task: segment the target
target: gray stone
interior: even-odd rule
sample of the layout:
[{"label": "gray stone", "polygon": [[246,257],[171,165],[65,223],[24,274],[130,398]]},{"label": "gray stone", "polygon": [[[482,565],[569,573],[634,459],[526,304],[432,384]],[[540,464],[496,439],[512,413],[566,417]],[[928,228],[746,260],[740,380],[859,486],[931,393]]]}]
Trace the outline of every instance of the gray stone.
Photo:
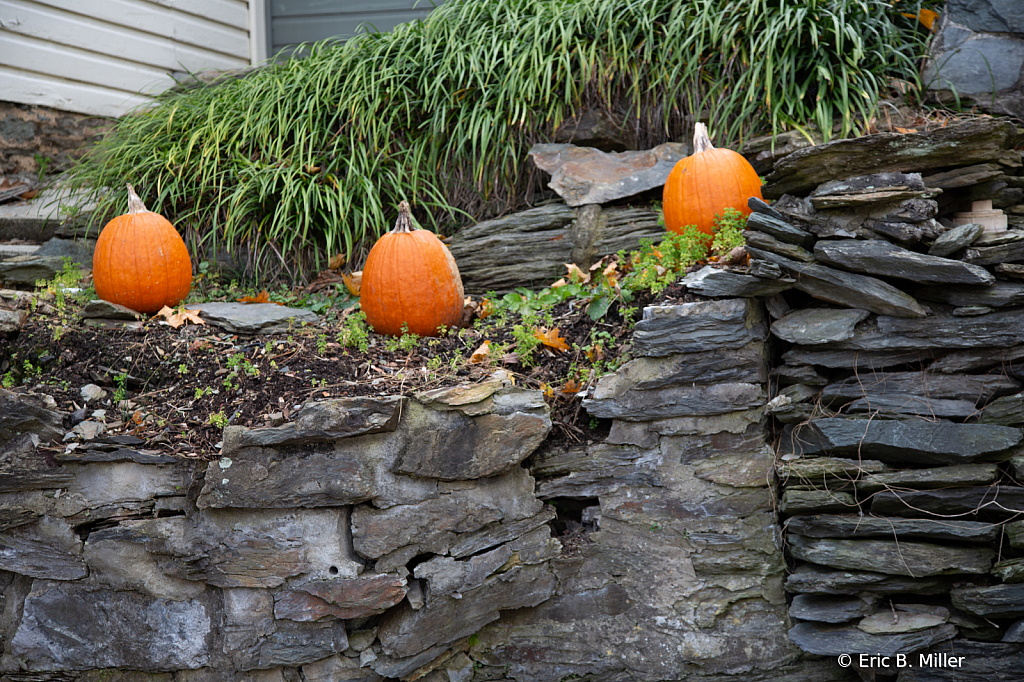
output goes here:
[{"label": "gray stone", "polygon": [[666,143],[649,150],[612,153],[566,144],[535,144],[528,153],[535,165],[552,176],[548,186],[555,190],[570,206],[581,206],[587,204],[599,204],[634,195],[664,185],[674,165],[689,154],[685,143]]},{"label": "gray stone", "polygon": [[767,337],[767,329],[762,308],[758,302],[747,299],[705,301],[669,306],[647,306],[643,312],[643,318],[635,325],[633,342],[635,353],[640,356],[659,357],[677,353],[689,353],[704,352],[718,348],[734,349],[742,347],[753,341],[761,341]]},{"label": "gray stone", "polygon": [[[472,487],[454,488],[436,498],[428,499],[413,505],[399,505],[386,509],[377,509],[364,505],[356,506],[352,516],[352,535],[355,550],[362,556],[377,559],[401,550],[409,554],[408,558],[424,553],[443,554],[461,539],[460,535],[476,531],[488,524],[498,521],[512,522],[534,516],[541,511],[542,503],[533,497],[534,481],[524,469],[518,468],[503,476],[481,479]],[[391,561],[377,564],[378,573],[389,570]],[[407,559],[394,565],[406,563]]]},{"label": "gray stone", "polygon": [[834,350],[857,350],[861,351],[950,349],[1005,348],[1024,344],[1024,309],[1013,309],[991,313],[983,316],[966,318],[934,315],[925,320],[913,320],[888,316],[879,316],[875,325],[868,320],[861,324],[852,338],[834,344]]},{"label": "gray stone", "polygon": [[937,257],[946,257],[972,244],[984,232],[984,226],[974,223],[956,226],[940,235],[929,248],[928,254]]},{"label": "gray stone", "polygon": [[93,253],[95,246],[95,241],[90,240],[84,242],[54,237],[45,242],[35,251],[34,256],[43,257],[68,258],[74,263],[89,269],[92,269]]},{"label": "gray stone", "polygon": [[950,21],[969,28],[974,31],[997,33],[1024,33],[1024,20],[1019,11],[1019,7],[1014,0],[950,0],[947,4],[946,12]]},{"label": "gray stone", "polygon": [[897,634],[875,635],[864,632],[853,626],[843,625],[810,623],[798,623],[789,632],[790,640],[807,653],[834,657],[843,654],[863,654],[892,657],[898,654],[908,654],[925,649],[938,643],[953,638],[956,633],[956,627],[947,624],[918,632]]},{"label": "gray stone", "polygon": [[[29,434],[37,436],[40,442],[47,443],[60,440],[64,434],[63,421],[65,413],[46,407],[44,401],[38,397],[19,395],[0,387],[0,452],[17,437]],[[0,491],[5,487],[0,481]]]},{"label": "gray stone", "polygon": [[900,671],[898,682],[958,682],[962,680],[989,680],[1001,682],[1010,682],[1024,664],[1024,655],[1018,645],[974,641],[958,638],[933,647],[918,654],[920,665],[916,667],[909,667]]},{"label": "gray stone", "polygon": [[873,395],[857,399],[847,404],[843,411],[847,414],[854,415],[868,414],[876,416],[897,417],[908,415],[936,419],[947,419],[960,420],[968,418],[978,413],[974,401],[942,399],[895,393],[882,395]]},{"label": "gray stone", "polygon": [[303,404],[294,421],[278,427],[258,428],[250,429],[232,426],[225,427],[222,455],[233,456],[244,448],[331,442],[337,439],[396,430],[404,399],[398,396],[384,396],[379,398],[363,397],[344,398]]},{"label": "gray stone", "polygon": [[998,562],[993,566],[992,573],[1004,583],[1024,583],[1024,559],[1018,558],[1014,559],[1008,559]]},{"label": "gray stone", "polygon": [[867,318],[870,313],[864,310],[848,309],[841,310],[821,308],[808,308],[797,310],[774,322],[771,331],[774,336],[795,344],[818,345],[844,340],[851,337],[857,324]]},{"label": "gray stone", "polygon": [[458,600],[453,595],[443,596],[428,602],[422,609],[414,610],[404,605],[384,617],[378,633],[384,653],[390,656],[406,657],[415,655],[436,645],[449,643],[474,633],[488,623],[498,619],[499,611],[534,606],[554,595],[556,584],[554,576],[547,567],[538,565],[517,566],[506,572],[488,577],[481,586],[462,594]]},{"label": "gray stone", "polygon": [[129,542],[145,546],[148,552],[156,556],[163,571],[170,576],[190,580],[200,580],[219,587],[278,587],[288,578],[300,576],[307,580],[355,578],[361,568],[346,538],[348,510],[340,508],[311,510],[208,510],[191,518],[177,517],[139,521],[127,521],[116,527],[97,531],[90,535],[90,544],[111,540]]},{"label": "gray stone", "polygon": [[768,204],[763,199],[756,197],[750,197],[748,200],[748,207],[754,213],[766,216],[785,222],[784,215]]},{"label": "gray stone", "polygon": [[871,513],[879,515],[896,515],[911,516],[923,513],[930,513],[944,515],[958,515],[979,514],[985,518],[1006,518],[1024,512],[1024,489],[1005,486],[985,486],[935,490],[911,491],[884,491],[876,493],[872,498]]},{"label": "gray stone", "polygon": [[18,256],[0,262],[0,280],[11,286],[21,286],[27,288],[33,288],[38,281],[50,281],[64,269],[64,260],[59,257],[40,257],[34,254],[27,256]]},{"label": "gray stone", "polygon": [[619,152],[630,148],[622,126],[607,111],[588,109],[576,116],[571,116],[564,120],[553,133],[554,141],[560,143],[572,143],[578,146],[595,148],[608,152]]},{"label": "gray stone", "polygon": [[785,427],[779,451],[783,454],[822,455],[854,457],[870,457],[886,462],[901,464],[935,465],[968,463],[980,457],[1003,452],[1021,442],[1022,435],[1019,429],[1002,426],[944,422],[865,420],[834,418],[814,419],[802,428]]},{"label": "gray stone", "polygon": [[859,597],[837,598],[833,596],[800,594],[794,597],[789,609],[790,617],[802,620],[831,623],[840,623],[845,622],[868,615],[874,610],[874,599],[866,599]]},{"label": "gray stone", "polygon": [[1024,393],[1017,394],[996,399],[982,410],[978,422],[988,424],[999,424],[1009,426],[1024,424]]},{"label": "gray stone", "polygon": [[970,587],[953,589],[950,594],[953,606],[967,613],[987,618],[1019,618],[1024,617],[1024,583],[991,586],[987,587]]},{"label": "gray stone", "polygon": [[824,182],[845,177],[888,171],[920,171],[989,162],[999,158],[1003,150],[1009,148],[1015,134],[1013,126],[1007,122],[991,119],[973,119],[962,123],[919,133],[881,133],[848,140],[838,140],[796,151],[778,162],[762,188],[762,196],[771,200],[786,194],[805,194]]},{"label": "gray stone", "polygon": [[939,193],[935,190],[916,190],[892,187],[890,188],[882,188],[871,191],[837,193],[826,195],[817,195],[817,190],[811,194],[811,204],[816,210],[843,209],[855,211],[880,204],[884,205],[914,199],[930,199]]},{"label": "gray stone", "polygon": [[978,100],[983,100],[992,93],[1013,88],[1021,78],[1021,70],[1024,65],[1024,41],[1018,37],[977,34],[950,46],[952,36],[948,28],[938,37],[932,52],[932,59],[925,64],[922,79],[933,90],[952,90],[963,96],[976,95]]},{"label": "gray stone", "polygon": [[[90,441],[102,436],[106,431],[106,427],[103,422],[91,420],[85,420],[75,425],[72,429],[71,433],[83,440]],[[65,440],[69,437],[66,435]]]},{"label": "gray stone", "polygon": [[[1024,643],[1024,620],[1018,620],[1007,629],[1001,641],[1008,643]],[[1022,657],[1022,663],[1024,663],[1024,657]]]},{"label": "gray stone", "polygon": [[89,301],[82,309],[82,317],[88,319],[95,318],[119,320],[136,320],[145,319],[144,315],[124,306],[99,299],[95,299]]},{"label": "gray stone", "polygon": [[1008,243],[991,246],[979,246],[975,244],[973,248],[968,248],[962,258],[965,262],[977,265],[988,265],[1018,262],[1024,261],[1024,241],[1015,241]]},{"label": "gray stone", "polygon": [[849,270],[874,275],[899,278],[921,283],[962,284],[992,284],[995,280],[994,276],[983,268],[958,261],[921,254],[903,248],[884,240],[866,240],[818,241],[814,248],[814,254],[818,261]]},{"label": "gray stone", "polygon": [[478,531],[461,536],[448,550],[449,555],[455,558],[461,558],[469,556],[503,543],[509,542],[538,529],[556,518],[554,508],[545,505],[539,514],[517,521],[492,523],[484,526]]},{"label": "gray stone", "polygon": [[802,247],[791,243],[779,240],[768,234],[756,231],[748,231],[745,235],[745,241],[748,246],[753,247],[761,251],[765,251],[803,263],[813,263],[815,259],[814,255]]},{"label": "gray stone", "polygon": [[[914,364],[933,359],[938,353],[934,351],[900,350],[886,351],[864,351],[819,349],[797,346],[783,354],[784,362],[792,364],[802,363],[834,369],[869,370],[873,371],[896,366]],[[959,368],[957,371],[966,371]]]},{"label": "gray stone", "polygon": [[208,302],[184,306],[190,310],[199,310],[203,320],[230,333],[249,334],[265,334],[282,333],[306,324],[315,324],[319,322],[319,316],[308,310],[291,308],[270,303],[254,304],[247,304],[231,302]]},{"label": "gray stone", "polygon": [[926,403],[932,399],[969,401],[974,405],[983,404],[996,397],[1006,395],[1020,390],[1020,382],[1008,377],[997,375],[941,374],[926,371],[922,372],[887,372],[861,373],[839,382],[828,385],[822,391],[822,401],[829,406],[838,405],[861,398],[867,398],[870,403],[876,398],[889,397],[908,400],[917,399]]},{"label": "gray stone", "polygon": [[765,233],[780,241],[791,243],[806,249],[813,247],[815,236],[786,222],[781,218],[781,214],[777,214],[778,217],[763,212],[753,212],[747,217],[746,229]]},{"label": "gray stone", "polygon": [[916,632],[943,625],[949,619],[937,615],[922,613],[900,613],[896,614],[883,612],[879,612],[863,619],[857,624],[857,628],[870,634],[883,635]]},{"label": "gray stone", "polygon": [[927,287],[914,292],[916,297],[926,300],[944,302],[952,305],[965,307],[974,306],[1004,307],[1024,304],[1024,284],[1005,282],[996,282],[992,285],[984,287],[957,286]]},{"label": "gray stone", "polygon": [[8,310],[0,307],[0,334],[8,334],[16,332],[21,329],[28,317],[28,310]]},{"label": "gray stone", "polygon": [[728,383],[709,386],[677,387],[643,391],[627,390],[619,396],[614,393],[613,383],[603,386],[599,383],[593,394],[593,398],[584,400],[583,407],[592,416],[600,418],[611,418],[632,421],[644,421],[684,416],[701,416],[725,414],[764,405],[767,398],[761,385],[745,383]]},{"label": "gray stone", "polygon": [[779,506],[779,513],[786,515],[814,513],[846,513],[858,511],[858,504],[853,494],[845,492],[837,492],[829,490],[804,490],[786,489],[783,493]]},{"label": "gray stone", "polygon": [[67,488],[75,479],[74,473],[70,468],[57,465],[50,465],[36,447],[40,439],[33,433],[25,433],[7,442],[0,450],[0,493],[18,493],[31,490],[41,490]]},{"label": "gray stone", "polygon": [[925,189],[925,185],[919,173],[883,172],[844,178],[823,183],[810,193],[810,197],[840,197],[887,190],[904,190],[919,191]]},{"label": "gray stone", "polygon": [[82,398],[87,404],[90,402],[98,402],[102,400],[107,396],[107,392],[103,389],[95,384],[90,383],[83,386],[80,390],[80,394]]},{"label": "gray stone", "polygon": [[138,593],[97,589],[81,583],[37,580],[25,600],[23,616],[9,645],[9,652],[31,670],[69,671],[96,668],[126,668],[150,672],[201,668],[210,664],[213,614],[203,600],[176,601],[146,597]]},{"label": "gray stone", "polygon": [[296,586],[292,589],[275,594],[274,614],[276,618],[298,621],[321,621],[325,619],[350,619],[363,618],[382,613],[406,597],[406,580],[396,575],[365,575],[353,578],[310,581]]},{"label": "gray stone", "polygon": [[82,542],[67,523],[62,519],[45,516],[37,521],[0,532],[0,570],[5,570],[36,578],[59,580],[75,580],[86,577],[88,573],[82,554]]},{"label": "gray stone", "polygon": [[993,483],[999,474],[996,464],[965,464],[929,469],[913,469],[894,472],[869,474],[856,482],[857,491],[870,494],[883,490],[905,488],[920,489],[928,489],[964,486],[979,486]]},{"label": "gray stone", "polygon": [[544,480],[538,485],[537,493],[540,498],[567,497],[583,498],[609,494],[623,487],[660,485],[661,481],[656,474],[656,462],[662,457],[659,448],[643,449],[626,445],[597,444],[592,446],[584,446],[543,449],[535,456],[531,472]]},{"label": "gray stone", "polygon": [[914,578],[948,574],[968,573],[983,574],[990,570],[995,554],[992,549],[973,547],[951,547],[927,543],[890,540],[816,538],[812,539],[797,535],[789,535],[789,547],[792,557],[833,568],[908,576]]},{"label": "gray stone", "polygon": [[774,368],[770,374],[773,380],[778,381],[779,385],[798,384],[817,387],[823,386],[829,383],[829,378],[818,372],[813,366],[800,364],[796,365],[784,364]]},{"label": "gray stone", "polygon": [[336,655],[302,665],[302,679],[306,682],[379,682],[382,678],[373,670],[361,667],[358,659],[351,659],[345,656]]},{"label": "gray stone", "polygon": [[682,279],[680,283],[690,291],[708,297],[747,297],[770,296],[789,289],[793,287],[793,281],[764,279],[750,275],[723,270],[709,265],[698,271],[691,273]]},{"label": "gray stone", "polygon": [[182,459],[173,455],[163,454],[159,451],[153,450],[146,450],[142,451],[126,448],[118,448],[113,450],[101,449],[97,447],[76,448],[70,452],[59,452],[54,455],[54,460],[60,463],[102,463],[133,462],[139,464],[171,464],[182,463]]},{"label": "gray stone", "polygon": [[888,518],[854,515],[833,516],[829,515],[793,516],[784,523],[787,532],[808,537],[823,538],[863,538],[876,537],[918,540],[991,543],[997,540],[999,533],[999,527],[989,523],[946,519],[940,520],[922,519]]},{"label": "gray stone", "polygon": [[491,291],[504,293],[521,286],[540,288],[567,274],[565,263],[574,263],[584,268],[602,256],[638,248],[641,238],[659,242],[665,235],[664,225],[659,224],[660,213],[648,209],[624,207],[601,207],[593,203],[578,210],[556,203],[490,220],[463,228],[449,239],[448,245],[458,264],[466,292],[481,295]]},{"label": "gray stone", "polygon": [[[783,277],[782,269],[776,264],[757,259],[748,259],[748,274],[764,279],[781,280]],[[783,313],[776,315],[771,306],[770,302],[782,298],[777,294],[768,297],[767,303],[770,311],[775,318],[780,317]]]},{"label": "gray stone", "polygon": [[793,593],[847,595],[853,593],[861,593],[882,595],[907,593],[916,594],[943,594],[948,592],[950,588],[949,580],[938,576],[910,578],[873,572],[837,570],[806,564],[797,566],[786,578],[785,587],[787,591]]},{"label": "gray stone", "polygon": [[846,459],[831,457],[808,457],[779,462],[778,473],[781,480],[788,485],[805,484],[824,484],[830,481],[854,481],[865,475],[889,471],[889,467],[879,461],[860,459]]},{"label": "gray stone", "polygon": [[872,277],[836,270],[822,265],[801,263],[748,245],[747,249],[751,255],[777,264],[797,280],[796,288],[816,298],[852,308],[863,309],[880,314],[914,318],[926,316],[925,310],[911,297],[893,286]]},{"label": "gray stone", "polygon": [[406,441],[392,468],[393,472],[419,477],[446,480],[467,480],[498,475],[517,465],[534,451],[547,436],[552,426],[548,409],[537,393],[540,408],[527,411],[513,411],[507,414],[486,414],[470,417],[456,411],[443,412],[421,408],[417,405],[411,405],[403,420],[403,431],[406,435]]},{"label": "gray stone", "polygon": [[923,180],[926,186],[943,189],[954,189],[978,184],[998,178],[1004,175],[1003,169],[997,163],[989,163],[955,168],[950,170],[925,176]]}]

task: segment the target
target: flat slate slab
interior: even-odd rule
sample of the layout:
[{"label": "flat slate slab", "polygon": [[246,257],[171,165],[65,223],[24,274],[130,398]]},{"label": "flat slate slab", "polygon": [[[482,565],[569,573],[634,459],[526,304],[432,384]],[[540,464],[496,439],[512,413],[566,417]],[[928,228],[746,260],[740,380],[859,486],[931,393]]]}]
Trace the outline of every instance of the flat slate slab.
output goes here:
[{"label": "flat slate slab", "polygon": [[855,483],[858,491],[869,494],[892,488],[930,489],[987,485],[994,482],[999,474],[997,465],[988,463],[949,466],[926,469],[910,469],[893,472],[870,474]]},{"label": "flat slate slab", "polygon": [[635,353],[641,356],[658,357],[678,353],[705,352],[723,348],[739,348],[753,341],[764,340],[768,334],[762,307],[759,302],[748,299],[729,299],[731,300],[705,301],[668,306],[647,306],[643,312],[643,317],[634,327],[633,345]]},{"label": "flat slate slab", "polygon": [[854,377],[828,385],[822,390],[822,400],[827,404],[842,403],[864,397],[873,398],[888,396],[915,396],[926,401],[930,399],[962,400],[982,404],[998,396],[1008,395],[1020,390],[1020,382],[1001,375],[945,374],[927,372],[893,372],[859,373]]},{"label": "flat slate slab", "polygon": [[848,140],[840,140],[796,151],[780,160],[766,179],[761,194],[767,199],[775,199],[785,194],[804,195],[825,181],[885,171],[920,171],[997,161],[1015,138],[1015,127],[1008,121],[978,118],[959,124],[920,133],[881,133]]},{"label": "flat slate slab", "polygon": [[917,253],[880,239],[865,240],[819,240],[814,247],[814,256],[819,262],[857,272],[878,276],[899,278],[921,283],[990,285],[996,278],[984,268],[954,260]]},{"label": "flat slate slab", "polygon": [[965,542],[993,542],[999,537],[999,525],[972,521],[941,519],[915,519],[852,515],[809,515],[791,517],[786,523],[785,528],[789,533],[808,537],[823,538],[868,538],[875,537],[899,539]]},{"label": "flat slate slab", "polygon": [[870,313],[865,310],[851,309],[805,308],[793,312],[774,322],[771,329],[773,335],[791,343],[805,345],[819,345],[844,340],[851,337],[857,324],[867,318]]},{"label": "flat slate slab", "polygon": [[898,654],[909,654],[932,646],[940,642],[954,638],[957,631],[955,626],[947,624],[917,632],[895,634],[875,635],[864,632],[854,626],[804,622],[794,626],[789,632],[790,641],[807,653],[833,657],[843,654],[865,654],[881,656],[894,656]]},{"label": "flat slate slab", "polygon": [[995,551],[988,548],[970,547],[954,547],[929,543],[874,539],[852,539],[808,538],[792,534],[789,538],[789,549],[792,557],[816,564],[840,569],[881,573],[906,576],[914,578],[950,574],[986,574],[991,569],[995,556]]},{"label": "flat slate slab", "polygon": [[934,315],[922,320],[917,320],[885,315],[879,315],[875,324],[868,320],[862,323],[851,338],[835,343],[832,350],[884,351],[901,350],[1005,348],[1024,344],[1024,308],[995,311],[983,316],[965,317]]},{"label": "flat slate slab", "polygon": [[649,150],[618,152],[605,152],[597,149],[566,144],[535,144],[528,153],[537,167],[551,174],[552,178],[548,185],[562,197],[570,207],[588,204],[599,204],[634,195],[664,185],[675,163],[689,155],[689,147],[684,143],[668,142]]},{"label": "flat slate slab", "polygon": [[960,515],[977,514],[984,518],[997,518],[1004,519],[1024,513],[1024,487],[991,485],[990,486],[970,487],[936,490],[906,491],[884,491],[874,494],[871,505],[871,514],[884,515],[918,516],[924,513],[930,513],[942,515]]},{"label": "flat slate slab", "polygon": [[815,594],[848,595],[854,593],[862,593],[883,595],[904,593],[926,595],[943,594],[949,591],[950,579],[938,576],[912,578],[875,572],[840,570],[809,564],[800,564],[786,577],[785,588],[787,592],[802,594]]},{"label": "flat slate slab", "polygon": [[915,299],[893,286],[873,277],[843,271],[821,265],[798,262],[765,250],[754,248],[748,244],[747,251],[752,256],[778,265],[797,280],[796,288],[818,299],[857,309],[862,309],[883,315],[912,318],[924,317],[926,312]]},{"label": "flat slate slab", "polygon": [[772,215],[767,213],[757,212],[756,210],[747,217],[747,229],[762,232],[771,236],[780,241],[791,243],[807,249],[813,247],[815,236],[790,224],[781,218],[781,214]]},{"label": "flat slate slab", "polygon": [[944,302],[956,306],[980,306],[1001,307],[1014,306],[1024,304],[1024,284],[1000,281],[988,286],[935,286],[922,288],[915,291],[915,296],[924,300]]},{"label": "flat slate slab", "polygon": [[800,428],[786,426],[781,439],[780,454],[821,455],[844,457],[866,457],[896,464],[939,465],[968,463],[980,457],[1002,452],[1020,443],[1023,437],[1020,429],[996,425],[964,424],[949,422],[901,421],[834,418],[815,419]]},{"label": "flat slate slab", "polygon": [[1024,617],[1024,584],[1006,584],[986,587],[976,587],[955,589],[950,592],[953,606],[973,615],[990,618],[1019,618]]},{"label": "flat slate slab", "polygon": [[319,316],[309,310],[292,308],[269,303],[261,304],[247,304],[231,302],[213,302],[187,305],[187,309],[200,311],[201,317],[209,323],[231,333],[254,334],[269,334],[286,332],[290,329],[306,324],[316,324],[319,320]]},{"label": "flat slate slab", "polygon": [[745,274],[726,271],[709,265],[696,272],[690,273],[679,282],[690,291],[708,297],[749,297],[770,296],[792,288],[795,282],[790,279],[767,279]]},{"label": "flat slate slab", "polygon": [[838,598],[831,595],[822,595],[800,594],[795,597],[790,605],[789,614],[792,618],[817,622],[840,623],[863,617],[872,613],[874,609],[874,601],[857,597]]}]

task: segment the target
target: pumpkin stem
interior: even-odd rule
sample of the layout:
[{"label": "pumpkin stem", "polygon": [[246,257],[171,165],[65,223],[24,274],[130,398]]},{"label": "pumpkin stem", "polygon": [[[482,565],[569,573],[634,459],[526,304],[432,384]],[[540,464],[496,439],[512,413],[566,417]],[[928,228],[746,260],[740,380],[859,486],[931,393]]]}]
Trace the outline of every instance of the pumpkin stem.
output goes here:
[{"label": "pumpkin stem", "polygon": [[416,230],[413,224],[409,204],[404,200],[399,203],[399,213],[395,227],[391,233],[410,233]]},{"label": "pumpkin stem", "polygon": [[707,128],[705,124],[701,122],[695,123],[694,139],[693,137],[694,154],[715,149],[709,137]]},{"label": "pumpkin stem", "polygon": [[129,214],[135,214],[149,212],[143,202],[137,194],[131,184],[127,184],[127,188],[129,193]]}]

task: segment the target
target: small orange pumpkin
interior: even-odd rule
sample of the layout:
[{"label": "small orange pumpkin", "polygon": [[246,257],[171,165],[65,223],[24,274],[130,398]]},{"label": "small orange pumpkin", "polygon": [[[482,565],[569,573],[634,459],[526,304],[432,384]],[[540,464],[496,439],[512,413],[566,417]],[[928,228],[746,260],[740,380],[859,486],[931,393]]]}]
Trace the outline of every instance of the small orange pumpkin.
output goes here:
[{"label": "small orange pumpkin", "polygon": [[726,208],[733,208],[748,216],[751,212],[747,202],[752,195],[761,198],[761,180],[749,162],[737,152],[713,147],[704,124],[699,122],[695,126],[693,154],[677,162],[670,173],[663,190],[663,207],[667,229],[681,234],[686,226],[695,225],[698,230],[709,235],[714,234],[714,222],[716,214],[722,214]]},{"label": "small orange pumpkin", "polygon": [[368,254],[362,273],[360,305],[370,326],[378,333],[395,336],[402,335],[404,324],[409,332],[422,336],[436,336],[440,326],[453,327],[461,321],[464,304],[464,290],[458,268],[448,248],[432,232],[414,227],[408,202],[399,203],[399,213],[395,228],[377,241]]},{"label": "small orange pumpkin", "polygon": [[164,306],[175,306],[187,296],[191,287],[192,267],[188,251],[182,238],[172,224],[159,214],[149,211],[129,183],[129,212],[113,219],[105,225],[97,241],[93,258],[93,281],[98,297],[106,301],[122,305],[141,313],[154,314]]}]

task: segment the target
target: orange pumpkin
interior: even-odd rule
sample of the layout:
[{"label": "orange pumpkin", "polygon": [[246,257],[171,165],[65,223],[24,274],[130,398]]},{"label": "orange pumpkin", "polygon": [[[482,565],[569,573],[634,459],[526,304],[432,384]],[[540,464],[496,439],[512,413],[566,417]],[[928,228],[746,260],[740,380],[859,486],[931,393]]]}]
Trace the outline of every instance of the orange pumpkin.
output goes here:
[{"label": "orange pumpkin", "polygon": [[159,214],[149,211],[129,183],[129,212],[106,223],[96,243],[93,260],[93,281],[98,297],[106,301],[122,305],[141,313],[153,314],[165,306],[174,306],[184,299],[190,291],[192,270],[189,254],[182,238],[172,224]]},{"label": "orange pumpkin", "polygon": [[461,277],[454,259],[446,246],[432,232],[414,227],[408,202],[399,203],[399,214],[395,228],[377,241],[368,254],[362,273],[360,305],[370,326],[378,333],[396,336],[403,334],[403,325],[412,333],[422,336],[436,336],[440,326],[453,327],[461,321],[464,304],[464,292]]},{"label": "orange pumpkin", "polygon": [[749,162],[740,154],[732,150],[714,148],[703,123],[697,122],[695,129],[693,154],[677,162],[670,173],[663,190],[663,207],[667,229],[681,234],[686,226],[695,225],[698,230],[709,235],[714,234],[714,222],[716,214],[722,214],[726,208],[733,208],[748,216],[752,212],[747,203],[751,196],[761,197],[761,180]]}]

